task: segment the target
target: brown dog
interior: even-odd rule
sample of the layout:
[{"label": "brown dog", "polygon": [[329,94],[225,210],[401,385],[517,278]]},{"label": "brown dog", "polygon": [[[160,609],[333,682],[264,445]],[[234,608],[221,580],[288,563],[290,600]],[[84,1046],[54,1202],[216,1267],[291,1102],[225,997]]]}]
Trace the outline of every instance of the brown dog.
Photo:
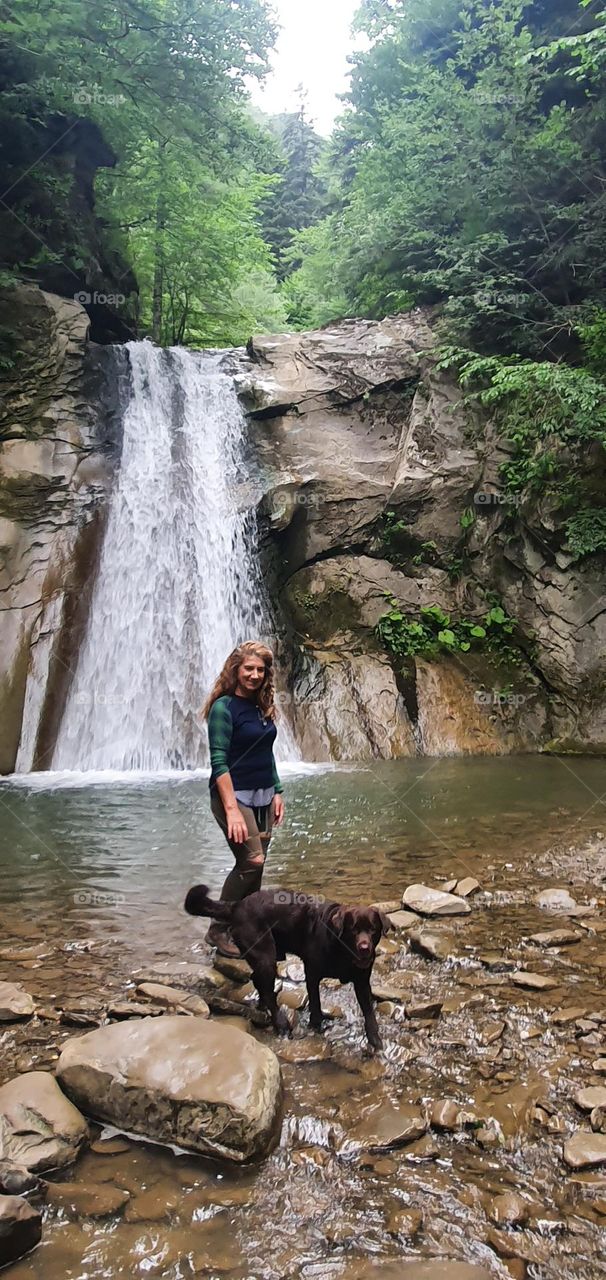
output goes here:
[{"label": "brown dog", "polygon": [[229,925],[233,938],[252,971],[252,979],[259,995],[259,1003],[269,1011],[276,1033],[289,1031],[286,1014],[277,1004],[275,989],[276,963],[289,953],[299,956],[304,964],[310,1011],[310,1025],[320,1031],[322,1023],[319,986],[322,978],[333,977],[344,983],[352,982],[364,1019],[368,1042],[375,1049],[382,1048],[373,1003],[370,979],[376,948],[383,932],[390,927],[389,922],[381,912],[371,907],[349,907],[334,902],[321,904],[312,896],[281,889],[257,891],[237,903],[215,901],[209,897],[207,885],[190,888],[185,901],[185,909],[189,914],[214,918]]}]

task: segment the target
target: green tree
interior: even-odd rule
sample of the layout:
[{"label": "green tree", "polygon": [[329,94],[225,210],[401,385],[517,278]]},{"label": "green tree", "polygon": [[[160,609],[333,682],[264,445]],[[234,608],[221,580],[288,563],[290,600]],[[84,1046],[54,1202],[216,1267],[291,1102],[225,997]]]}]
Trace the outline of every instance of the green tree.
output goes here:
[{"label": "green tree", "polygon": [[277,277],[281,281],[300,264],[289,252],[296,233],[318,221],[325,201],[325,183],[318,168],[325,146],[308,118],[305,93],[300,87],[300,103],[296,112],[270,118],[268,124],[278,143],[277,171],[278,180],[262,206],[262,227],[265,238],[273,250]]}]

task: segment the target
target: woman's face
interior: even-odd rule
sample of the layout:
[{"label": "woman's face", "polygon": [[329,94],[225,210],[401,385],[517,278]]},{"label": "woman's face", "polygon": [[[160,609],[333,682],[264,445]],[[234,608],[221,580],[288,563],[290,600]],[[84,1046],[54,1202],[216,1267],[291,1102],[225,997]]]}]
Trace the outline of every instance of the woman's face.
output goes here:
[{"label": "woman's face", "polygon": [[260,689],[263,683],[265,676],[265,664],[259,659],[252,656],[244,659],[239,668],[237,678],[239,686],[247,693],[252,693]]}]

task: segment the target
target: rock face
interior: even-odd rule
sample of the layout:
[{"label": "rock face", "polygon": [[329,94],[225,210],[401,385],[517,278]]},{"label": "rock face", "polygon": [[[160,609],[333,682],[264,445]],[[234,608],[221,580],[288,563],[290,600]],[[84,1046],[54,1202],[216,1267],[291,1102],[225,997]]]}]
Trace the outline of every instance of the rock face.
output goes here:
[{"label": "rock face", "polygon": [[33,1172],[64,1167],[73,1162],[82,1146],[89,1141],[88,1126],[76,1108],[63,1094],[52,1075],[43,1071],[33,1071],[17,1077],[0,1088],[0,1157]]},{"label": "rock face", "polygon": [[38,1243],[41,1237],[42,1225],[41,1213],[20,1197],[0,1195],[0,1268],[15,1261],[33,1249]]},{"label": "rock face", "polygon": [[[313,759],[475,753],[503,754],[553,744],[600,749],[606,744],[605,660],[606,606],[598,565],[591,560],[574,567],[560,549],[548,514],[524,510],[513,537],[504,522],[508,507],[499,502],[498,468],[507,456],[490,425],[470,423],[456,383],[435,368],[433,315],[419,311],[378,322],[348,319],[318,332],[252,339],[238,382],[266,477],[261,513],[264,552],[283,611],[294,658],[295,717],[304,757]],[[479,652],[397,663],[387,660],[372,630],[386,608],[386,592],[397,599],[406,615],[415,618],[421,605],[437,604],[454,618],[483,619],[487,595],[496,596],[517,624],[513,645],[521,660],[512,666]],[[390,541],[384,519],[392,511],[399,533]],[[476,516],[465,532],[460,519],[466,510]]]},{"label": "rock face", "polygon": [[66,1092],[85,1112],[126,1130],[203,1154],[227,1158],[240,1163],[262,1157],[277,1140],[281,1106],[281,1082],[279,1062],[273,1052],[242,1032],[194,1017],[167,1016],[160,1019],[146,1018],[104,1027],[69,1041],[62,1051],[57,1068],[58,1077]]},{"label": "rock face", "polygon": [[48,767],[58,721],[82,630],[103,523],[103,511],[114,459],[109,441],[102,438],[97,408],[100,395],[100,379],[87,344],[89,318],[79,303],[48,294],[30,285],[0,293],[0,323],[15,332],[16,363],[1,375],[0,392],[0,586],[3,607],[0,616],[0,720],[4,726],[0,746],[0,773]]}]

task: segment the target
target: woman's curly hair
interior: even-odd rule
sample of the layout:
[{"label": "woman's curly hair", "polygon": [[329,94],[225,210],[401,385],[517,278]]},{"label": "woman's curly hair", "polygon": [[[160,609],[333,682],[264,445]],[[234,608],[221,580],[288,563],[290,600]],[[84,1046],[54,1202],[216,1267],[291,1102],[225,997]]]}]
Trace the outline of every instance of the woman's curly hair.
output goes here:
[{"label": "woman's curly hair", "polygon": [[274,720],[276,716],[273,661],[273,653],[268,647],[255,641],[245,641],[230,653],[218,677],[201,710],[201,714],[206,720],[214,703],[221,696],[234,693],[236,688],[239,668],[247,657],[254,657],[263,662],[265,667],[265,674],[263,682],[255,696],[255,701],[264,717]]}]

